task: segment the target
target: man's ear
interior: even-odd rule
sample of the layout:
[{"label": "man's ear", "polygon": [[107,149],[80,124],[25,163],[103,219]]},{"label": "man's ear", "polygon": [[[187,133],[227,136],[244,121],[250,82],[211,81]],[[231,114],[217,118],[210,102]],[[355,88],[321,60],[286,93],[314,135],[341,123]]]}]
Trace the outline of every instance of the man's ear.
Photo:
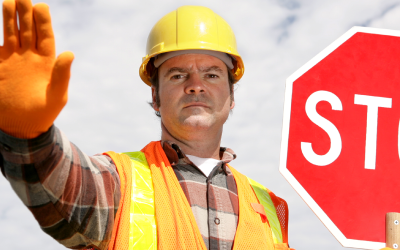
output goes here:
[{"label": "man's ear", "polygon": [[231,100],[231,104],[230,108],[231,110],[235,107],[234,94],[234,90],[232,85],[231,98],[230,96]]},{"label": "man's ear", "polygon": [[157,104],[156,91],[154,86],[151,86],[152,98],[152,106],[155,111],[159,112],[159,108]]},{"label": "man's ear", "polygon": [[231,100],[231,104],[230,108],[232,111],[235,106],[235,101],[233,100]]}]

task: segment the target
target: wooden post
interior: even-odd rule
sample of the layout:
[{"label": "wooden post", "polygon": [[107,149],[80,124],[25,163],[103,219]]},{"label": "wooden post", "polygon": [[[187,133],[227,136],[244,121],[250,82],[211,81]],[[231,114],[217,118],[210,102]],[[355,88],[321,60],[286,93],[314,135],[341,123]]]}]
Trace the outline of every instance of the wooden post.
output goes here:
[{"label": "wooden post", "polygon": [[395,249],[400,249],[400,213],[391,212],[386,214],[386,247],[389,247]]}]

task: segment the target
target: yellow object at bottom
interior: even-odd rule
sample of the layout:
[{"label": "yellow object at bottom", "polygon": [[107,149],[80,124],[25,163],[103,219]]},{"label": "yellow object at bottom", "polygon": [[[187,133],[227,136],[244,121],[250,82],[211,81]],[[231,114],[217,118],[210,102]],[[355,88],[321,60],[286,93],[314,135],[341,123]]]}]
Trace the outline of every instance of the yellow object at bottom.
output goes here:
[{"label": "yellow object at bottom", "polygon": [[132,195],[130,209],[130,221],[129,244],[129,250],[139,249],[144,250],[157,250],[157,230],[155,217],[154,198],[154,191],[150,169],[145,156],[143,152],[133,152],[123,153],[130,157],[132,164]]}]

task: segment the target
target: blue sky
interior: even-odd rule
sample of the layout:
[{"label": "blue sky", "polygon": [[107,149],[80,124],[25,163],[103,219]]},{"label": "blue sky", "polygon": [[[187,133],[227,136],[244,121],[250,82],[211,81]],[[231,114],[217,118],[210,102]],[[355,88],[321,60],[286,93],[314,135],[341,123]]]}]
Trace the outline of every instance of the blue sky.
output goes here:
[{"label": "blue sky", "polygon": [[[160,122],[147,103],[150,99],[150,88],[140,81],[138,69],[145,52],[146,39],[151,28],[160,17],[182,5],[202,5],[211,8],[228,22],[235,32],[239,51],[245,63],[246,71],[235,92],[236,107],[225,125],[222,146],[231,147],[239,156],[232,164],[238,170],[266,186],[288,202],[290,211],[289,234],[290,245],[298,250],[320,249],[329,250],[344,249],[329,232],[282,176],[278,170],[285,81],[287,77],[353,26],[364,26],[400,30],[400,0],[337,0],[333,1],[319,0],[246,0],[213,1],[153,0],[142,1],[122,0],[49,0],[55,33],[58,53],[67,50],[73,51],[75,55],[70,83],[69,102],[55,123],[77,145],[89,155],[111,150],[119,152],[141,150],[150,140],[160,140]],[[18,199],[4,178],[0,178],[0,240],[3,249],[65,249],[42,232],[34,219]]]}]

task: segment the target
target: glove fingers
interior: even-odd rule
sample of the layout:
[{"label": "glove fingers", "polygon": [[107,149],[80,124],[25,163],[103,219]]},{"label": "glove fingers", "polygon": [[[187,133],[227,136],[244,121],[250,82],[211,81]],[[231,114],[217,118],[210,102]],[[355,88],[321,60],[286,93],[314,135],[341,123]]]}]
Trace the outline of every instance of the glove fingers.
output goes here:
[{"label": "glove fingers", "polygon": [[21,47],[24,50],[31,48],[32,46],[35,47],[35,28],[33,22],[32,5],[30,0],[17,0],[17,5],[16,5],[18,13],[19,19],[19,24],[20,30],[19,35]]},{"label": "glove fingers", "polygon": [[35,22],[37,39],[37,43],[36,48],[40,54],[48,56],[55,56],[55,42],[54,35],[51,23],[51,18],[48,5],[43,3],[38,3],[33,8],[33,14]]},{"label": "glove fingers", "polygon": [[68,96],[67,95],[68,86],[70,75],[70,70],[71,66],[74,56],[72,52],[64,52],[59,55],[56,61],[53,69],[47,96],[48,99],[51,103],[60,102],[60,100],[63,107],[67,101]]},{"label": "glove fingers", "polygon": [[3,24],[4,40],[4,44],[3,46],[7,52],[13,52],[19,46],[18,31],[16,12],[16,2],[13,0],[5,0],[3,3]]}]

